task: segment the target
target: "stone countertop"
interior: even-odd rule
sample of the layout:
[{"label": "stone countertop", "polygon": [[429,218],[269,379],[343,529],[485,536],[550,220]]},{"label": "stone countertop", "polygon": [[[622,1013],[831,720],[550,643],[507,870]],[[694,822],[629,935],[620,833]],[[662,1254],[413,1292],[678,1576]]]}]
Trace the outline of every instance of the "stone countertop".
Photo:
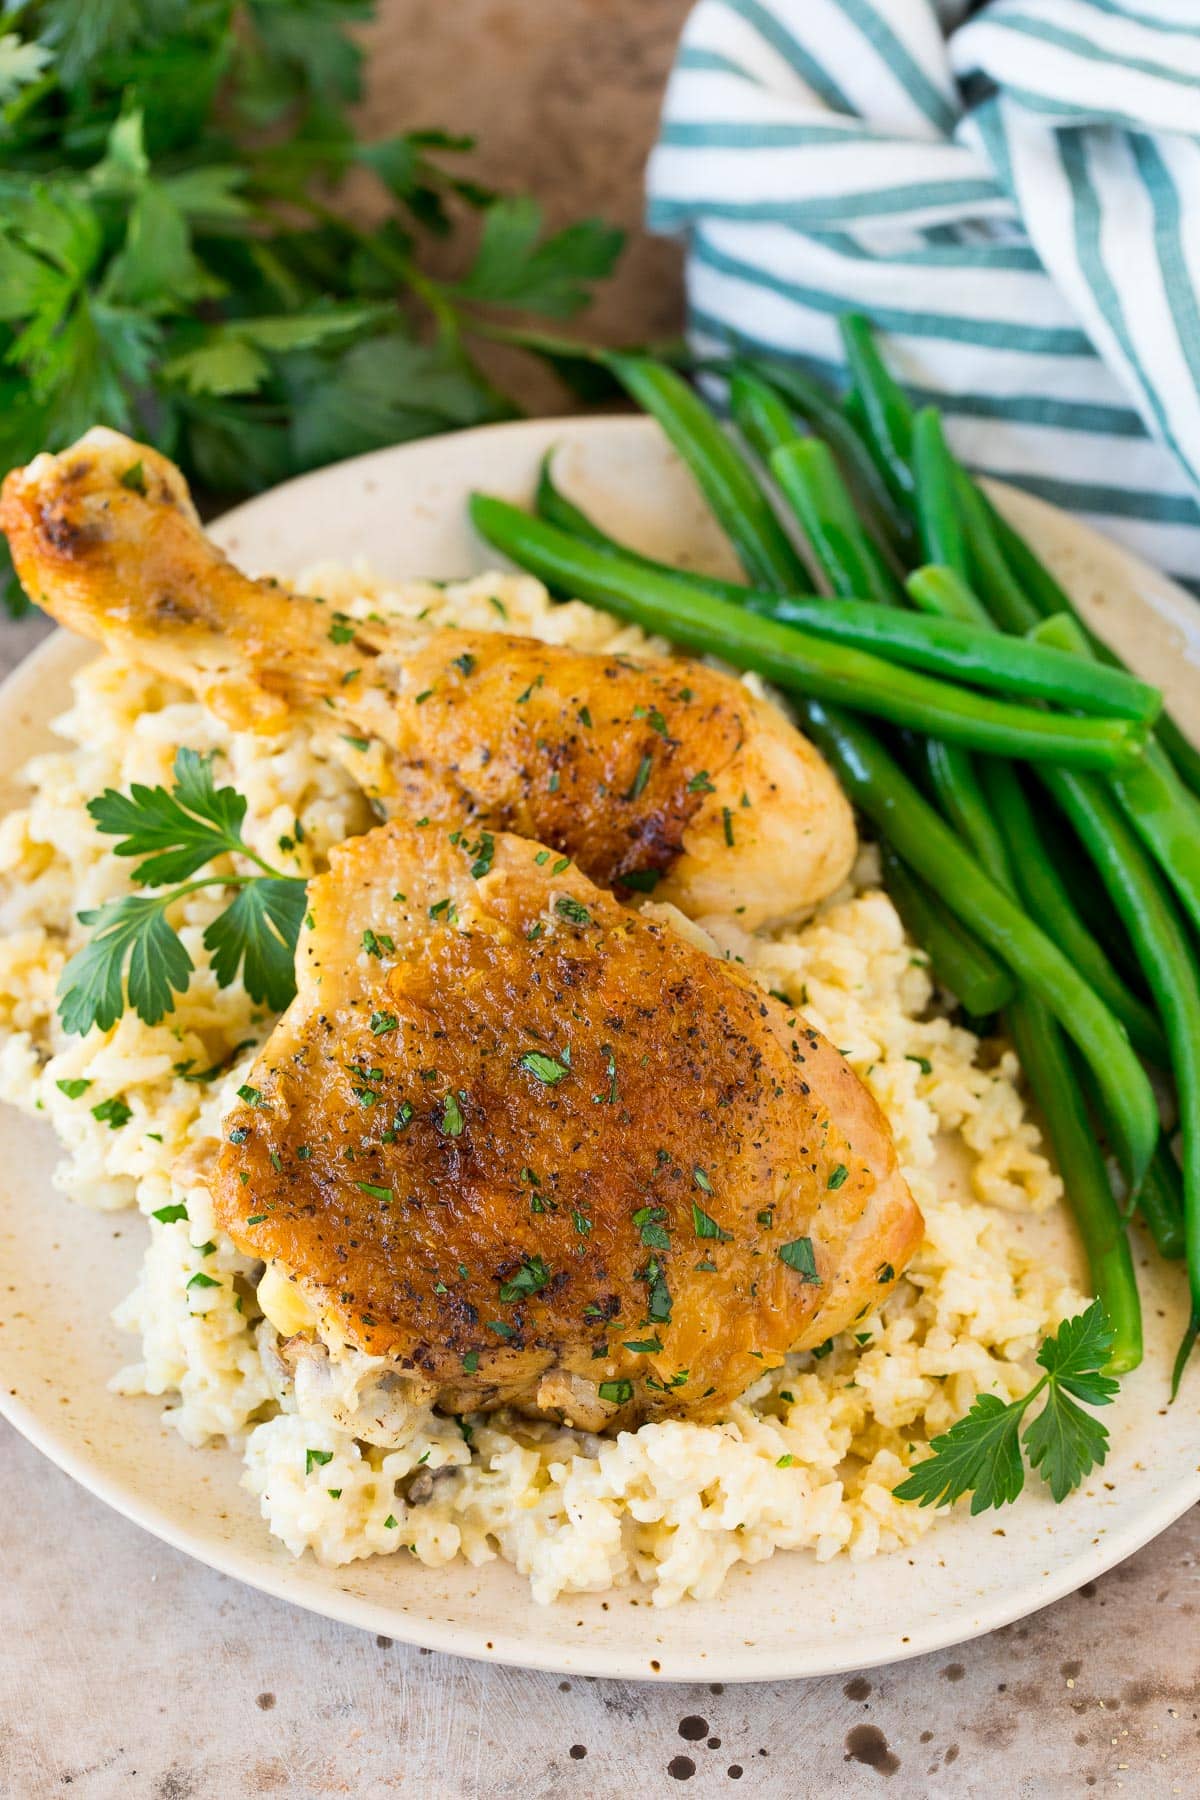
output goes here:
[{"label": "stone countertop", "polygon": [[[1200,1510],[1194,1511],[1131,1561],[1047,1611],[960,1649],[847,1678],[748,1687],[636,1685],[522,1672],[430,1654],[331,1623],[257,1594],[155,1541],[87,1495],[0,1422],[0,1516],[5,1520],[0,1598],[0,1795],[5,1800],[146,1796],[148,1800],[405,1796],[412,1800],[674,1795],[805,1796],[1046,1796],[1122,1792],[1148,1799],[1200,1792]],[[480,133],[479,165],[494,184],[535,189],[556,223],[592,210],[637,228],[640,174],[671,49],[689,0],[382,0],[372,45],[369,127],[446,123]],[[672,247],[647,242],[636,233],[621,275],[604,296],[595,328],[612,342],[670,333],[680,322],[678,259]],[[0,628],[0,672],[9,669],[42,633],[40,621]],[[556,402],[527,367],[517,375],[532,411]]]},{"label": "stone countertop", "polygon": [[0,1506],[5,1523],[0,1606],[0,1794],[11,1800],[70,1795],[76,1800],[234,1800],[404,1797],[408,1800],[627,1800],[689,1795],[786,1800],[879,1794],[894,1800],[976,1796],[1009,1800],[1123,1792],[1142,1800],[1195,1795],[1200,1787],[1200,1690],[1197,1679],[1200,1602],[1200,1511],[1194,1511],[1138,1556],[1045,1612],[955,1650],[850,1677],[748,1686],[631,1684],[519,1671],[429,1653],[333,1623],[258,1594],[170,1549],[102,1506],[0,1423]]}]

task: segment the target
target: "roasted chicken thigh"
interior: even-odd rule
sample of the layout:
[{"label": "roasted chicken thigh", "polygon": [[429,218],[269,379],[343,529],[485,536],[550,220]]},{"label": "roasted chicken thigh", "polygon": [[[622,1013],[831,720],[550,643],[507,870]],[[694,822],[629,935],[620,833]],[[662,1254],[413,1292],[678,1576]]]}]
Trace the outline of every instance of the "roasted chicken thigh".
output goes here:
[{"label": "roasted chicken thigh", "polygon": [[298,948],[298,995],[266,1044],[227,1124],[214,1182],[217,1217],[234,1240],[297,1290],[325,1339],[384,1357],[411,1381],[413,1396],[457,1412],[514,1403],[597,1430],[664,1415],[710,1420],[790,1350],[818,1345],[884,1296],[915,1248],[922,1228],[880,1111],[842,1057],[814,1029],[717,954],[668,907],[629,911],[551,848],[510,835],[411,827],[394,821],[334,850],[329,872],[310,883],[310,917]]},{"label": "roasted chicken thigh", "polygon": [[846,878],[857,845],[850,807],[820,754],[776,710],[732,677],[685,659],[594,655],[499,632],[431,631],[397,618],[349,619],[317,600],[242,574],[203,536],[180,471],[153,450],[100,427],[60,455],[45,454],[6,478],[0,515],[19,576],[30,595],[64,625],[184,684],[236,728],[275,729],[299,713],[332,739],[386,816],[429,817],[517,832],[568,852],[591,877],[622,892],[651,888],[693,917],[736,912],[748,929],[816,903]]}]

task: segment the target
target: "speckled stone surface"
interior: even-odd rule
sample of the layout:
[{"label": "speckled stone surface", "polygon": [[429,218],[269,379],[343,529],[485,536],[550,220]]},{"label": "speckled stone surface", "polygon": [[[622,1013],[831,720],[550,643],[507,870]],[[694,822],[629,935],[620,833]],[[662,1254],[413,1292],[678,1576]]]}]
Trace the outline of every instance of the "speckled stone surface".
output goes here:
[{"label": "speckled stone surface", "polygon": [[[530,1674],[426,1654],[327,1622],[247,1590],[150,1538],[88,1496],[0,1422],[0,1797],[16,1800],[58,1795],[188,1800],[406,1795],[418,1800],[699,1795],[1032,1797],[1121,1792],[1149,1799],[1200,1792],[1200,1512],[1193,1512],[1132,1560],[1055,1608],[959,1650],[850,1678],[752,1687],[649,1687]],[[383,131],[400,121],[473,126],[485,141],[477,166],[496,183],[536,188],[556,220],[590,210],[636,224],[640,165],[653,131],[658,93],[687,0],[385,0],[374,36],[369,124]],[[671,331],[679,320],[678,262],[671,248],[635,241],[622,276],[606,296],[597,326],[612,341]],[[0,631],[0,673],[20,659],[42,629],[35,624]],[[555,395],[520,373],[531,410],[554,404]]]},{"label": "speckled stone surface", "polygon": [[958,1650],[853,1677],[719,1689],[709,1684],[655,1687],[526,1673],[421,1652],[335,1624],[254,1593],[157,1542],[102,1506],[0,1424],[0,1504],[4,1516],[0,1619],[0,1794],[11,1800],[71,1795],[77,1800],[228,1800],[403,1796],[411,1800],[586,1800],[694,1796],[796,1800],[884,1794],[891,1800],[976,1796],[997,1800],[1122,1793],[1148,1800],[1200,1791],[1200,1696],[1197,1679],[1200,1608],[1200,1512],[1194,1512],[1136,1558],[1052,1609]]}]

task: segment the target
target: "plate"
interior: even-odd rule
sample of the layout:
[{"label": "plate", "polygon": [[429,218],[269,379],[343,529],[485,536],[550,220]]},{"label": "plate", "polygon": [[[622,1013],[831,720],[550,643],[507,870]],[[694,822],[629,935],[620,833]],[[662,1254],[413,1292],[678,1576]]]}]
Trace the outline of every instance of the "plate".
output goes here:
[{"label": "plate", "polygon": [[[945,1519],[912,1550],[859,1563],[782,1553],[752,1569],[734,1569],[719,1599],[657,1610],[637,1588],[534,1605],[524,1579],[504,1563],[431,1571],[392,1557],[327,1570],[270,1540],[254,1499],[239,1487],[240,1459],[226,1449],[192,1450],[160,1423],[160,1402],[111,1396],[105,1380],[132,1352],[108,1315],[133,1284],[145,1234],[138,1216],[89,1212],[54,1194],[49,1181],[56,1154],[48,1128],[0,1107],[0,1287],[7,1297],[0,1326],[0,1408],[24,1435],[93,1493],[154,1534],[222,1572],[332,1618],[442,1651],[553,1670],[627,1679],[769,1680],[830,1674],[942,1649],[1042,1608],[1131,1554],[1200,1498],[1196,1376],[1178,1406],[1167,1408],[1167,1374],[1185,1311],[1184,1282],[1138,1248],[1146,1303],[1147,1357],[1110,1416],[1114,1442],[1109,1464],[1061,1508],[1033,1490],[1003,1514]],[[502,425],[393,449],[305,476],[227,515],[213,534],[252,571],[293,573],[312,560],[366,558],[385,576],[462,576],[496,562],[466,524],[464,499],[477,486],[527,502],[543,452],[561,444],[563,481],[601,520],[648,552],[724,571],[728,555],[687,475],[650,421],[605,418]],[[1030,498],[997,488],[995,495],[1070,583],[1093,620],[1142,672],[1163,683],[1183,720],[1200,721],[1200,610],[1182,591],[1075,522]],[[15,771],[49,741],[48,722],[64,707],[68,677],[92,650],[59,633],[27,660],[1,689],[0,804],[19,802]]]}]

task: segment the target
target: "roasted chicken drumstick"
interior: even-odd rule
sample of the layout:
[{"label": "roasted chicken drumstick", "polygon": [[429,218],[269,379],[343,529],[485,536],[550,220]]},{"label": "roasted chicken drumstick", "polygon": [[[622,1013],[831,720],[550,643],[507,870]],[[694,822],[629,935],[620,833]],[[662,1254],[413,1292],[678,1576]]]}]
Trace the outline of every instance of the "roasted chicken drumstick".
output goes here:
[{"label": "roasted chicken drumstick", "polygon": [[310,920],[298,946],[298,995],[261,1052],[226,1129],[215,1180],[216,1213],[229,1235],[295,1287],[325,1339],[385,1357],[411,1382],[412,1396],[460,1412],[512,1403],[597,1430],[667,1414],[709,1421],[790,1350],[818,1345],[884,1296],[916,1247],[922,1229],[881,1112],[835,1048],[742,972],[675,930],[656,906],[634,914],[551,849],[511,835],[454,833],[393,822],[333,850],[330,871],[310,883]]},{"label": "roasted chicken drumstick", "polygon": [[377,741],[386,751],[355,766],[386,815],[438,818],[516,832],[567,851],[592,878],[619,891],[651,888],[693,917],[735,912],[749,929],[817,902],[845,879],[856,848],[851,809],[821,756],[780,714],[733,678],[690,660],[594,655],[498,632],[424,630],[403,619],[348,620],[317,600],[242,574],[203,535],[180,472],[158,452],[99,427],[60,455],[43,454],[5,480],[0,515],[19,575],[30,596],[66,626],[180,682],[236,727],[278,728],[299,713],[327,732]]}]

